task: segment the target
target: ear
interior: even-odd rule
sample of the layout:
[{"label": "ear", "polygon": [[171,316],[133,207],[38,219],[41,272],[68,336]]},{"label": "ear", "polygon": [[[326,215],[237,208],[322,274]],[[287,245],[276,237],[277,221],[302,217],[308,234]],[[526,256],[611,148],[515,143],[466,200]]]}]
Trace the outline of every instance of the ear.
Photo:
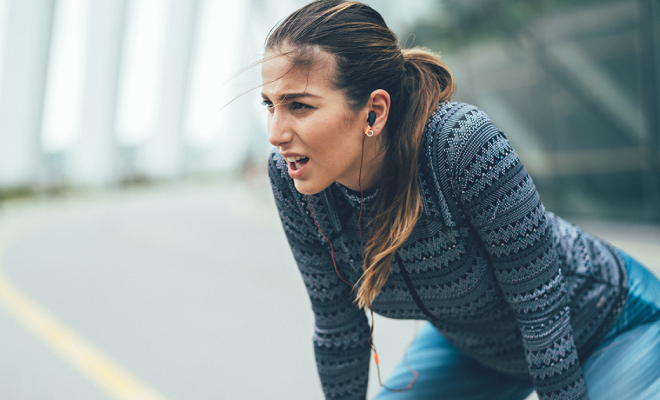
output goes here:
[{"label": "ear", "polygon": [[381,88],[373,91],[367,103],[365,114],[365,125],[368,112],[373,110],[376,114],[376,119],[371,128],[374,132],[374,136],[378,136],[383,130],[386,124],[388,117],[391,103],[391,99],[389,93]]}]

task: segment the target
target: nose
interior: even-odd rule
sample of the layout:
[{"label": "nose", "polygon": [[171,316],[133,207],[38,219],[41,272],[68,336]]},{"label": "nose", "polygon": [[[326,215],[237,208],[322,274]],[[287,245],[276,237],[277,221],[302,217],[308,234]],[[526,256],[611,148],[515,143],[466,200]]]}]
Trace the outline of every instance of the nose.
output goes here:
[{"label": "nose", "polygon": [[281,113],[274,111],[268,118],[268,125],[269,141],[273,146],[278,147],[291,141],[293,137],[293,134],[290,125],[287,120],[286,116]]}]

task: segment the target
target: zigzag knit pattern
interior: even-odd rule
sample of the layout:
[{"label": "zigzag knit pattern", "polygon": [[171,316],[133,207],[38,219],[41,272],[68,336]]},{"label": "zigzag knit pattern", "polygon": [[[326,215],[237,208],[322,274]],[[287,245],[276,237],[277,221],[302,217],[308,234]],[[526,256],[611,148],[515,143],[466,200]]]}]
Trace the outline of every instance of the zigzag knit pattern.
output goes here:
[{"label": "zigzag knit pattern", "polygon": [[[623,262],[612,246],[545,210],[531,179],[504,135],[481,110],[467,104],[442,102],[428,122],[421,149],[418,178],[424,208],[412,234],[398,251],[400,262],[393,262],[391,275],[373,304],[374,311],[384,316],[399,319],[429,319],[446,339],[481,363],[495,370],[532,381],[541,399],[587,399],[588,395],[580,364],[620,314],[627,296],[627,279]],[[315,318],[313,341],[322,388],[327,399],[364,399],[366,395],[370,350],[368,342],[369,328],[365,312],[355,307],[353,291],[336,275],[330,256],[330,246],[316,227],[303,195],[297,192],[287,172],[287,164],[275,150],[269,159],[269,172],[275,199],[286,235],[308,291]],[[343,278],[355,285],[362,273],[362,253],[357,225],[360,202],[359,194],[336,183],[308,199],[319,226],[332,243],[338,268]],[[367,223],[377,206],[377,190],[364,198],[363,233],[368,237]],[[401,274],[401,268],[405,268],[419,297],[434,318],[428,317],[416,304]]]}]

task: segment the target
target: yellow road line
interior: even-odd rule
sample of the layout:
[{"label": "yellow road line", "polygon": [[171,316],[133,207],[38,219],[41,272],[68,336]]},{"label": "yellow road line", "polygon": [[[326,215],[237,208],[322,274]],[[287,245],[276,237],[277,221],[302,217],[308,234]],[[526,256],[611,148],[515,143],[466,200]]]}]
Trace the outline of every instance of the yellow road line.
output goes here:
[{"label": "yellow road line", "polygon": [[[114,399],[121,400],[165,400],[165,398],[150,387],[133,377],[124,369],[56,318],[36,302],[23,293],[8,280],[2,271],[0,266],[0,303],[18,320],[62,357]],[[0,257],[6,248],[9,243],[0,243]]]}]

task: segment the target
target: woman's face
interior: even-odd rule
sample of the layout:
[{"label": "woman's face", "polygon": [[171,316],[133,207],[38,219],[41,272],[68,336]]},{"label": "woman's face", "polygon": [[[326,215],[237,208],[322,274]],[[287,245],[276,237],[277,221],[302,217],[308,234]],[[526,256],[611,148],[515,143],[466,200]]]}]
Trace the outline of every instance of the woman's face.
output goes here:
[{"label": "woman's face", "polygon": [[271,53],[266,55],[266,60],[262,66],[263,90],[262,96],[268,111],[268,124],[269,140],[288,162],[289,172],[298,191],[304,194],[316,194],[336,181],[356,190],[364,131],[367,125],[368,109],[354,111],[348,107],[344,93],[332,87],[331,81],[334,71],[334,58],[327,53],[323,53],[312,67],[293,67],[289,58],[285,56],[275,56]]}]

